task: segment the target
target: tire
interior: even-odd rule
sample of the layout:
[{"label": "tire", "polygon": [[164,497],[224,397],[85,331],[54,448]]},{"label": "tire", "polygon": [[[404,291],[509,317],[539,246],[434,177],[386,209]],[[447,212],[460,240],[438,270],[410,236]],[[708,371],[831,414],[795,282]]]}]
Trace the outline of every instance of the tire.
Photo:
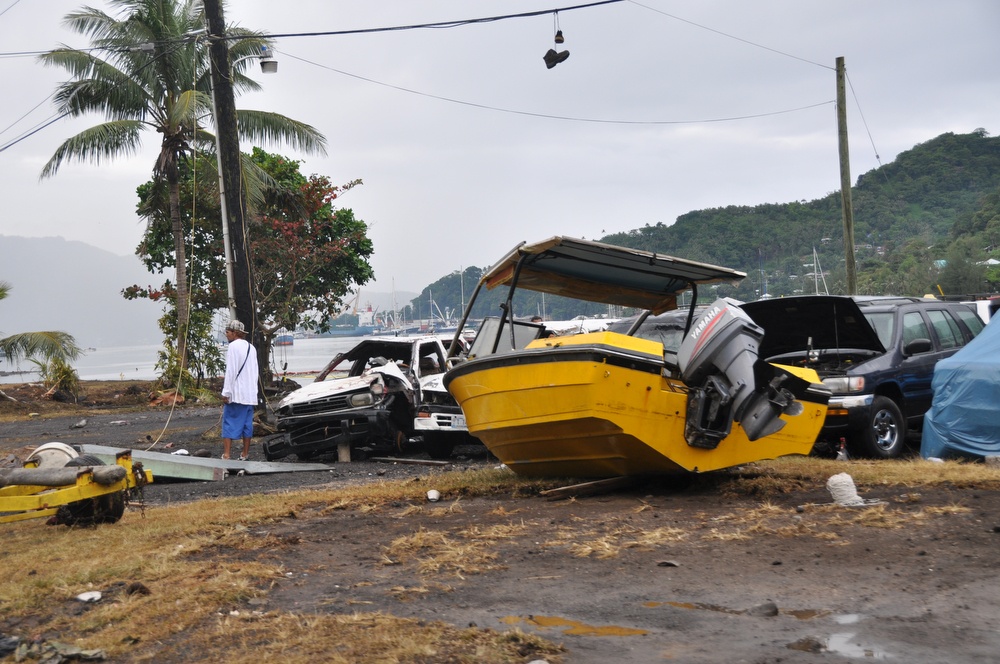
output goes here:
[{"label": "tire", "polygon": [[425,451],[432,459],[439,460],[445,460],[450,458],[455,445],[454,437],[436,432],[425,432],[423,435],[423,446]]},{"label": "tire", "polygon": [[96,456],[87,454],[83,454],[69,460],[64,466],[69,467],[102,466],[106,464]]},{"label": "tire", "polygon": [[[71,526],[93,526],[106,523],[115,523],[123,516],[125,509],[125,501],[123,492],[119,491],[114,493],[106,494],[60,506],[56,516],[56,523]],[[104,462],[96,456],[84,454],[69,460],[64,466],[71,467],[105,466]]]},{"label": "tire", "polygon": [[898,405],[891,399],[884,396],[876,396],[872,403],[869,419],[864,429],[857,432],[852,438],[855,443],[853,453],[857,456],[878,459],[891,459],[900,457],[904,451],[907,428],[907,423]]}]

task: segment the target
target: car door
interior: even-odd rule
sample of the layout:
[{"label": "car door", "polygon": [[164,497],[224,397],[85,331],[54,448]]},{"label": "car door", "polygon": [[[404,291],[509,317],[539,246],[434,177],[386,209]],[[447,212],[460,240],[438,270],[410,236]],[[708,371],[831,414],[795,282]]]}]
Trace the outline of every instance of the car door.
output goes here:
[{"label": "car door", "polygon": [[[904,394],[906,418],[920,417],[930,407],[932,395],[931,384],[934,366],[939,358],[940,353],[928,321],[919,310],[903,311],[901,318],[902,342],[900,351],[903,355],[897,374],[900,388]],[[931,344],[930,350],[909,355],[905,354],[906,345],[918,339],[928,339]]]}]

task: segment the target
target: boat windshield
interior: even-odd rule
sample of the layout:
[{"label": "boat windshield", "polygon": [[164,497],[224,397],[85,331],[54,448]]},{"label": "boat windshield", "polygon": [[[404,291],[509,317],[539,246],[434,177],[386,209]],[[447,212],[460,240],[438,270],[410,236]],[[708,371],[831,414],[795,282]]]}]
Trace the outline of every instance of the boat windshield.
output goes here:
[{"label": "boat windshield", "polygon": [[[487,317],[483,321],[468,354],[469,359],[495,354],[508,353],[515,350],[524,348],[529,343],[541,335],[543,328],[540,324],[518,321],[514,321],[514,343],[512,348],[508,322],[497,317]],[[499,331],[499,341],[496,339]]]}]

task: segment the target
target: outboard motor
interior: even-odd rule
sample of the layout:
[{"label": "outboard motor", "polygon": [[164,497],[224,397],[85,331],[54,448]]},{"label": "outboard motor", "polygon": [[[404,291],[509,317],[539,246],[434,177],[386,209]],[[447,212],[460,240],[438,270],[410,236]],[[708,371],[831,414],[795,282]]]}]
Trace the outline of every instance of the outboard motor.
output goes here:
[{"label": "outboard motor", "polygon": [[713,450],[730,433],[733,420],[739,422],[751,441],[778,432],[785,424],[779,417],[782,413],[797,414],[802,408],[790,391],[781,387],[783,382],[794,377],[758,359],[758,351],[764,332],[731,298],[719,298],[693,324],[678,351],[678,364],[683,382],[691,388],[688,398],[685,437],[689,445]]}]

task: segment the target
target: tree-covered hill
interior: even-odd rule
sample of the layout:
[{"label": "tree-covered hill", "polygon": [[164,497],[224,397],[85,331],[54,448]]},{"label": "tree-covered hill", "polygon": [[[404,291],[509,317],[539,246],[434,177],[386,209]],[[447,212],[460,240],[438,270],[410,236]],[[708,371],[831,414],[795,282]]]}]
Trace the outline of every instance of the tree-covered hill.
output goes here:
[{"label": "tree-covered hill", "polygon": [[[978,264],[991,256],[1000,257],[1000,140],[980,129],[968,134],[946,133],[898,155],[895,161],[861,175],[852,189],[858,289],[861,294],[921,295],[932,292],[972,294],[996,290],[1000,283],[1000,270]],[[822,281],[814,276],[813,257],[815,248],[829,293],[846,293],[844,237],[840,193],[836,191],[816,200],[752,206],[730,206],[688,212],[670,225],[659,223],[606,235],[600,241],[726,266],[749,274],[739,288],[721,288],[716,292],[749,301],[764,293],[774,296],[813,291]],[[434,299],[440,309],[461,310],[463,289],[467,299],[482,270],[468,267],[462,276],[455,272],[426,287],[414,304]],[[548,318],[567,318],[573,315],[598,313],[601,309],[547,298],[544,306]],[[539,311],[541,302],[528,295],[516,304],[518,314],[529,315]],[[495,313],[501,294],[494,294],[475,315]]]},{"label": "tree-covered hill", "polygon": [[[1000,189],[1000,138],[989,138],[984,130],[962,135],[947,133],[900,154],[894,162],[861,175],[852,190],[859,289],[874,293],[923,294],[936,287],[934,261],[948,259],[948,247],[953,241],[972,240],[974,231],[985,232],[991,217],[983,210]],[[657,224],[606,236],[602,241],[739,268],[751,275],[739,293],[746,299],[754,295],[747,287],[760,288],[762,270],[769,294],[778,295],[798,290],[791,275],[801,278],[811,270],[812,250],[816,248],[831,291],[843,292],[845,283],[842,211],[839,192],[809,202],[729,207],[695,211],[679,217],[674,225]],[[969,259],[985,259],[985,248],[996,243],[988,242],[982,245],[983,256],[969,255]],[[891,270],[895,279],[886,279],[886,267]],[[971,290],[984,290],[982,283]]]}]

